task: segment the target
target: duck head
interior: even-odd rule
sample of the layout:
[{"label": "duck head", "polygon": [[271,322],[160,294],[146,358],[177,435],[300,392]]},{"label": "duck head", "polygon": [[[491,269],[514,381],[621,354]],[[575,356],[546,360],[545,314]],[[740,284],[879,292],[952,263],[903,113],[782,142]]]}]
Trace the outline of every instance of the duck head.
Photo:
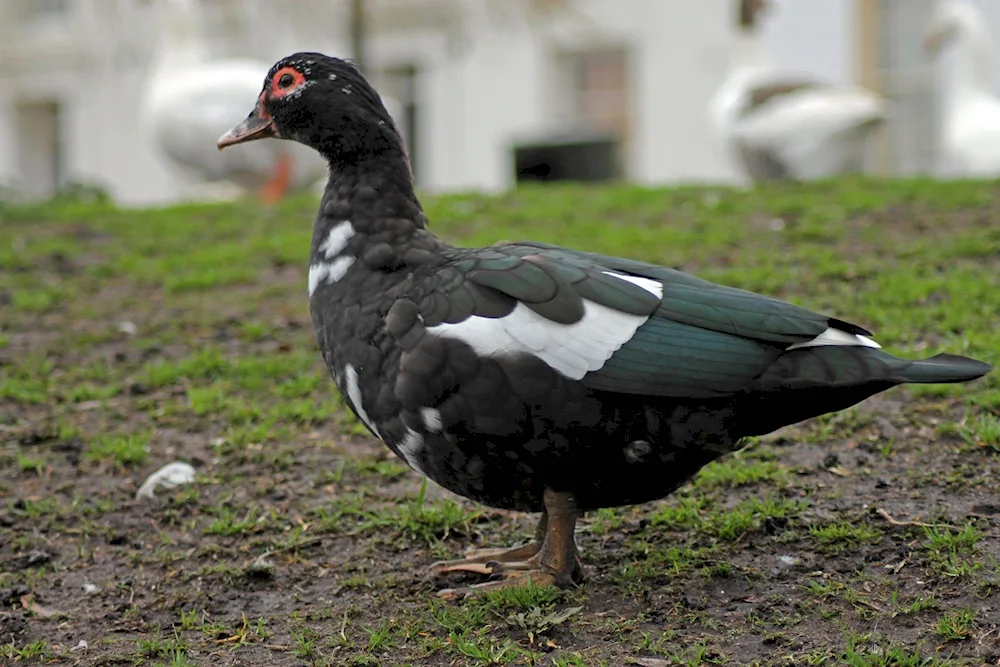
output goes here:
[{"label": "duck head", "polygon": [[380,97],[353,63],[319,53],[301,52],[284,58],[274,64],[267,74],[255,106],[246,119],[219,137],[218,149],[267,137],[297,141],[318,151],[333,165],[354,164],[380,156],[403,154],[405,150],[402,138]]}]

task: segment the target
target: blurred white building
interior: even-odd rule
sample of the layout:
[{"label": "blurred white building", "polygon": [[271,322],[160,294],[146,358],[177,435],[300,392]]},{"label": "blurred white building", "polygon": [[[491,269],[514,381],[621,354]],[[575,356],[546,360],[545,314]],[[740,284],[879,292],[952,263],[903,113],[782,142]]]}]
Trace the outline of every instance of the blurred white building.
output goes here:
[{"label": "blurred white building", "polygon": [[[729,180],[728,168],[714,147],[705,108],[727,66],[734,33],[734,0],[364,0],[368,17],[367,72],[381,91],[396,98],[420,187],[429,190],[503,189],[515,182],[514,144],[575,132],[604,133],[619,139],[622,176],[644,184]],[[50,194],[61,184],[80,182],[100,185],[124,204],[160,203],[193,196],[197,191],[176,175],[140,138],[136,109],[157,34],[155,0],[5,0],[0,6],[0,183],[39,197]],[[897,100],[896,121],[884,135],[879,167],[895,174],[927,170],[934,141],[933,78],[920,48],[922,30],[934,0],[775,0],[765,38],[780,66],[834,80],[865,84]],[[271,62],[296,50],[317,50],[349,57],[348,0],[204,0],[218,55],[251,55]],[[1000,2],[978,0],[993,25],[1000,25]]]}]

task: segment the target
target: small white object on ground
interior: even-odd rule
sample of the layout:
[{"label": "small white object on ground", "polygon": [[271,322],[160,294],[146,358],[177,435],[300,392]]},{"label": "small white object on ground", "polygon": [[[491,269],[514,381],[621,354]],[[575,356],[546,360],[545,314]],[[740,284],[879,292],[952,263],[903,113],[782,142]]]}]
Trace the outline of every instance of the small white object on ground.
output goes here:
[{"label": "small white object on ground", "polygon": [[161,487],[172,488],[180,485],[192,483],[195,477],[195,469],[190,465],[184,462],[174,462],[164,466],[149,476],[137,491],[136,498],[153,498],[156,488]]}]

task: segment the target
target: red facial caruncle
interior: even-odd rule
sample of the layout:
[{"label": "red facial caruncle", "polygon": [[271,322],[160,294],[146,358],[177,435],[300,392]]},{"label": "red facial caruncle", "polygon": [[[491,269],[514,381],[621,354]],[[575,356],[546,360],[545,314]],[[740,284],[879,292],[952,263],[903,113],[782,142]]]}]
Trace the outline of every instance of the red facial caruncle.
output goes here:
[{"label": "red facial caruncle", "polygon": [[268,93],[271,98],[281,98],[285,97],[299,89],[302,85],[306,83],[305,75],[294,67],[286,66],[275,72],[271,79]]}]

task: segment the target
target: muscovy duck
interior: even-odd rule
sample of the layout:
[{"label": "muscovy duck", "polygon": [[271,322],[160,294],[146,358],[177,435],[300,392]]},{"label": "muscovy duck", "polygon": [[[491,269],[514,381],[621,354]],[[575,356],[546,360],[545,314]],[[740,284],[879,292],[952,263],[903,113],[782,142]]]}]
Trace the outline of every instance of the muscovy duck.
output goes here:
[{"label": "muscovy duck", "polygon": [[887,119],[886,102],[864,87],[829,83],[815,76],[782,72],[774,68],[758,33],[759,19],[768,6],[767,0],[735,0],[738,18],[737,44],[729,70],[710,103],[710,114],[715,130],[727,155],[744,180],[808,180],[828,177],[836,174],[862,171],[874,131]]},{"label": "muscovy duck", "polygon": [[245,120],[218,139],[219,148],[265,137],[278,137],[312,146],[330,162],[330,176],[314,226],[308,282],[310,308],[320,351],[348,405],[368,429],[408,465],[454,493],[497,508],[542,513],[534,542],[508,550],[489,550],[433,565],[432,572],[459,570],[502,573],[506,578],[438,593],[449,598],[506,585],[527,574],[536,583],[571,585],[580,571],[573,531],[580,511],[647,502],[667,496],[708,463],[740,447],[744,438],[850,406],[900,383],[964,383],[986,374],[990,365],[947,353],[924,360],[905,360],[885,353],[862,327],[755,293],[722,286],[662,266],[532,242],[504,243],[485,248],[454,248],[433,235],[417,197],[403,141],[379,96],[350,62],[316,53],[300,52],[278,61],[267,74],[257,104]]},{"label": "muscovy duck", "polygon": [[993,57],[989,28],[979,8],[965,0],[942,0],[937,6],[929,22],[924,41],[924,48],[933,56],[951,55],[947,69],[941,72],[941,121],[936,170],[938,176],[948,178],[992,178],[1000,173],[1000,99],[992,90],[991,66]]}]

